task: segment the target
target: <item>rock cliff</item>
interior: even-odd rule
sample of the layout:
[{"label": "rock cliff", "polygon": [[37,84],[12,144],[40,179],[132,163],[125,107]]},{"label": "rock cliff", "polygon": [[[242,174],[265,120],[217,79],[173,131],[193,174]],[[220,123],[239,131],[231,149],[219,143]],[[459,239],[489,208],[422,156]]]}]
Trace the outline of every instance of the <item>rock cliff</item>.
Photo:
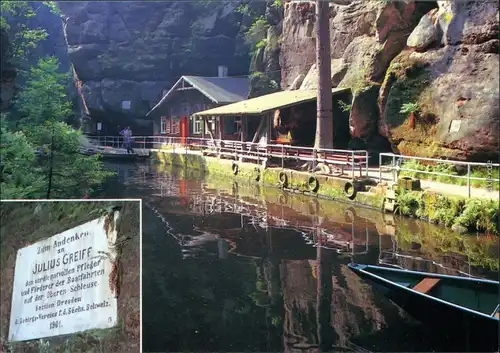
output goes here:
[{"label": "rock cliff", "polygon": [[[349,2],[337,0],[330,5],[330,24],[332,55],[332,87],[343,86],[353,88],[354,97],[350,110],[351,147],[379,149],[389,140],[393,150],[412,155],[446,157],[475,160],[498,159],[499,100],[498,59],[498,33],[499,15],[497,2],[477,2],[447,1],[427,2],[355,1]],[[281,85],[284,90],[296,87],[307,89],[315,88],[317,77],[315,63],[315,7],[313,2],[292,1],[285,3],[280,53]]]},{"label": "rock cliff", "polygon": [[[481,2],[445,1],[423,2],[379,0],[371,2],[336,0],[330,4],[332,87],[352,87],[353,93],[349,122],[352,140],[349,147],[376,150],[392,149],[405,154],[479,160],[498,158],[499,98],[498,61],[499,49],[498,28],[499,20],[498,3],[489,1]],[[124,125],[133,120],[140,121],[145,133],[150,133],[147,120],[140,120],[181,75],[217,75],[217,65],[227,65],[230,75],[245,75],[251,72],[251,97],[279,89],[310,89],[316,86],[317,72],[315,65],[315,2],[270,0],[263,2],[234,1],[214,2],[200,0],[193,2],[58,2],[63,15],[64,32],[84,113],[94,120],[115,120],[111,124]],[[254,42],[249,46],[247,31],[254,26]],[[248,11],[239,11],[243,4]]]},{"label": "rock cliff", "polygon": [[[64,30],[79,92],[83,100],[84,110],[94,120],[115,118],[115,124],[123,125],[132,119],[141,119],[160,99],[164,90],[168,90],[181,75],[194,75],[217,76],[217,65],[226,65],[230,75],[244,75],[248,73],[249,61],[248,50],[244,43],[244,30],[252,20],[236,10],[240,1],[211,2],[200,0],[191,2],[178,1],[172,2],[64,2],[57,3],[63,14]],[[147,125],[149,121],[143,120],[143,125]]]}]

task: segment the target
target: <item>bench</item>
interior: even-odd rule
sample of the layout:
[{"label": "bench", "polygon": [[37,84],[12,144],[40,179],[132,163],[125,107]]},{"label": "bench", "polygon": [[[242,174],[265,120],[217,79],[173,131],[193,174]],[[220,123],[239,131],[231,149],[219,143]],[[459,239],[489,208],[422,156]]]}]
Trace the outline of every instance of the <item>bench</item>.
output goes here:
[{"label": "bench", "polygon": [[440,280],[439,278],[425,278],[422,280],[413,287],[413,291],[414,290],[423,294],[427,294],[430,290],[434,288]]}]

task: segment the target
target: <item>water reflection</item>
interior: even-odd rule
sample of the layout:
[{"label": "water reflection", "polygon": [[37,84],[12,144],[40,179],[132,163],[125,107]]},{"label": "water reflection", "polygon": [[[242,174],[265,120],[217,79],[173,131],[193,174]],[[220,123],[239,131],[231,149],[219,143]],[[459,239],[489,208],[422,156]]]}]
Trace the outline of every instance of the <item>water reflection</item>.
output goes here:
[{"label": "water reflection", "polygon": [[346,267],[349,262],[383,264],[411,269],[450,274],[496,278],[497,246],[494,239],[472,236],[463,238],[441,228],[414,220],[402,219],[367,209],[295,195],[283,194],[279,190],[248,186],[214,178],[186,174],[178,169],[159,174],[145,166],[133,169],[133,177],[126,179],[124,191],[129,197],[141,195],[147,207],[144,214],[143,247],[143,342],[145,351],[274,351],[297,352],[356,351],[465,351],[464,342],[450,341],[440,333],[430,332],[407,316],[404,312],[373,290]]}]

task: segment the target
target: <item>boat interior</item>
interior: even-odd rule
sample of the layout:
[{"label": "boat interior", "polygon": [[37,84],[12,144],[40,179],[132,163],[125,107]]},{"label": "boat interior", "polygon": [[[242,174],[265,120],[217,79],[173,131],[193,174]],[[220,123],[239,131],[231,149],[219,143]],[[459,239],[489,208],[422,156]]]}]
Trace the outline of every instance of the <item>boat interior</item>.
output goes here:
[{"label": "boat interior", "polygon": [[475,281],[466,280],[452,276],[439,278],[435,277],[424,277],[418,273],[406,273],[403,271],[390,271],[379,268],[369,267],[364,270],[369,272],[415,291],[435,297],[440,299],[487,315],[497,319],[500,319],[499,290],[499,284],[479,280]]}]

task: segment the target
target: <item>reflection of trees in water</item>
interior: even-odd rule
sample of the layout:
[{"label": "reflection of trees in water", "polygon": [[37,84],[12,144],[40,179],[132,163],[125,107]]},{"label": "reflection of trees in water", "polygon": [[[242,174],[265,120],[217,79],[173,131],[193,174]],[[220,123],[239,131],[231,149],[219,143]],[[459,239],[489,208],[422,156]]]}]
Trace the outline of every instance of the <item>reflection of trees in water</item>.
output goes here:
[{"label": "reflection of trees in water", "polygon": [[402,319],[402,312],[379,296],[373,293],[372,289],[358,278],[343,264],[338,261],[330,251],[319,255],[317,260],[302,261],[284,260],[281,265],[281,276],[283,288],[283,296],[285,308],[284,329],[284,338],[285,352],[307,352],[328,351],[328,347],[334,346],[333,350],[352,347],[352,342],[357,336],[377,331],[393,322]]},{"label": "reflection of trees in water", "polygon": [[[262,316],[262,310],[256,310],[250,296],[254,288],[255,276],[248,264],[220,261],[195,261],[181,260],[182,264],[169,264],[172,268],[163,268],[155,273],[149,274],[148,295],[145,295],[147,309],[146,329],[152,325],[159,325],[166,328],[162,343],[157,346],[144,347],[154,351],[163,351],[167,348],[171,351],[196,351],[202,348],[209,351],[220,351],[226,349],[259,351],[263,349],[260,345],[261,337],[266,334],[258,318]],[[153,332],[158,332],[158,328],[152,328]],[[152,307],[151,299],[156,305]]]},{"label": "reflection of trees in water", "polygon": [[279,266],[276,259],[268,258],[253,260],[256,271],[256,286],[255,291],[250,295],[254,303],[258,307],[265,308],[266,336],[266,350],[270,351],[275,350],[280,350],[282,345],[281,343],[283,314],[283,304],[280,279]]},{"label": "reflection of trees in water", "polygon": [[[169,197],[155,198],[154,202],[163,214],[174,215],[178,233],[189,234],[187,245],[209,249],[209,243],[223,245],[224,240],[231,244],[227,261],[208,261],[205,255],[186,261],[164,266],[155,279],[159,297],[168,299],[168,309],[153,314],[170,323],[169,331],[165,333],[172,343],[154,350],[164,350],[166,346],[171,350],[241,350],[282,351],[291,352],[316,352],[329,346],[349,347],[352,341],[358,342],[360,337],[406,322],[405,315],[361,280],[345,266],[350,259],[337,255],[335,251],[327,250],[314,259],[314,249],[308,246],[300,233],[313,235],[311,244],[317,243],[318,234],[322,234],[330,246],[337,248],[353,238],[351,251],[355,246],[361,263],[377,263],[380,249],[385,248],[417,256],[423,253],[430,258],[436,256],[436,261],[450,260],[452,268],[463,266],[463,261],[453,259],[437,250],[428,254],[430,237],[440,247],[447,245],[446,239],[419,235],[406,238],[400,234],[405,228],[398,227],[392,239],[398,240],[394,248],[389,236],[379,232],[370,220],[353,215],[344,220],[323,218],[310,214],[302,215],[281,205],[260,202],[249,197],[243,199],[235,195],[207,189],[189,189],[186,195],[188,201],[185,206],[178,203],[180,185],[173,175],[156,183],[155,188],[164,190]],[[403,267],[422,269],[427,265],[417,258],[398,259]],[[372,350],[380,350],[388,345],[382,342]],[[276,230],[278,224],[293,228]],[[389,238],[390,246],[378,241]],[[453,241],[447,249],[453,250],[457,242]],[[269,240],[274,231],[274,248]],[[310,250],[304,257],[305,248]],[[369,249],[369,253],[359,255]]]}]

